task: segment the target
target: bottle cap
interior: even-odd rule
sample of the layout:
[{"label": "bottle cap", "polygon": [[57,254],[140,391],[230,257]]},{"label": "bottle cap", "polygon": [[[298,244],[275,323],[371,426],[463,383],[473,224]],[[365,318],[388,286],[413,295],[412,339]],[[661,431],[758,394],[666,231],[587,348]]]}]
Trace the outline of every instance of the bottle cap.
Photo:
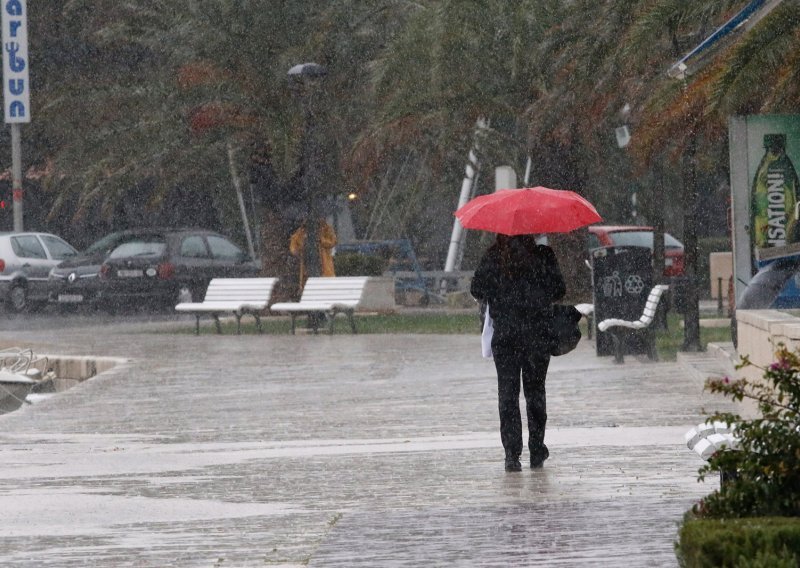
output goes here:
[{"label": "bottle cap", "polygon": [[764,143],[764,148],[768,150],[781,150],[785,149],[786,142],[786,138],[785,134],[766,134],[763,139]]}]

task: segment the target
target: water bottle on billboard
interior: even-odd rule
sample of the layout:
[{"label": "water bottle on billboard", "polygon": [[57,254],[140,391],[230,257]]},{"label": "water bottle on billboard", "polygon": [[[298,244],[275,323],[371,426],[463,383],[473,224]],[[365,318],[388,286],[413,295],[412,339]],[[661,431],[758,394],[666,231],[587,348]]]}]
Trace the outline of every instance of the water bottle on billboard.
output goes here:
[{"label": "water bottle on billboard", "polygon": [[786,152],[786,136],[782,134],[765,134],[764,139],[765,153],[761,160],[753,181],[752,198],[752,211],[753,243],[756,248],[764,248],[781,246],[800,241],[800,226],[797,219],[796,211],[798,204],[798,191],[800,187],[796,170]]}]

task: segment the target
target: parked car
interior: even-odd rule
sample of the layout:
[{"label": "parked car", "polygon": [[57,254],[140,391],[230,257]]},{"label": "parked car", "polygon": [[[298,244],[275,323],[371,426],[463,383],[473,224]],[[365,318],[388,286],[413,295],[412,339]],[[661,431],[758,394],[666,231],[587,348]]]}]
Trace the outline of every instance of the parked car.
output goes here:
[{"label": "parked car", "polygon": [[61,264],[50,272],[50,299],[62,305],[92,304],[109,310],[122,305],[145,304],[170,308],[182,301],[201,301],[210,280],[216,277],[256,277],[261,267],[243,251],[223,235],[202,229],[137,229],[111,234],[98,241],[77,257]]},{"label": "parked car", "polygon": [[[653,228],[645,226],[619,226],[595,225],[589,227],[588,248],[591,249],[603,246],[641,246],[653,249]],[[664,233],[665,261],[664,275],[669,277],[684,276],[684,245],[669,233]]]},{"label": "parked car", "polygon": [[12,232],[8,233],[0,233],[0,299],[5,302],[8,309],[14,312],[22,312],[36,306],[46,304],[48,297],[48,274],[52,268],[64,260],[77,255],[78,251],[61,238],[51,234],[36,232]]},{"label": "parked car", "polygon": [[100,266],[115,248],[127,240],[137,237],[138,231],[123,231],[109,234],[94,243],[75,257],[66,260],[51,270],[49,274],[48,284],[50,301],[58,303],[60,307],[72,306],[83,303],[94,303],[99,295],[101,284],[99,278]]},{"label": "parked car", "polygon": [[[599,247],[608,246],[636,246],[647,247],[653,250],[653,227],[643,226],[594,225],[587,228],[589,232],[587,246],[589,250]],[[685,262],[684,245],[669,233],[664,233],[665,265],[664,274],[670,287],[671,296],[678,310],[682,312],[685,277]]]}]

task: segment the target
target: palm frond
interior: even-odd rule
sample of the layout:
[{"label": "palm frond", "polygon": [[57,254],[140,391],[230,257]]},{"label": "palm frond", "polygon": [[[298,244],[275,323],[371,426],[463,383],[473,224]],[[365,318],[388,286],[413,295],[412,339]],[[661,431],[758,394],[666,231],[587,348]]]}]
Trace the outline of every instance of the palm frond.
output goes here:
[{"label": "palm frond", "polygon": [[794,2],[782,4],[760,22],[738,43],[732,48],[725,62],[726,69],[717,82],[711,100],[712,106],[719,106],[731,112],[738,112],[755,98],[763,98],[763,94],[752,86],[761,84],[763,79],[777,75],[781,66],[787,64],[791,51],[787,51],[796,43],[795,35],[800,27],[800,5]]}]

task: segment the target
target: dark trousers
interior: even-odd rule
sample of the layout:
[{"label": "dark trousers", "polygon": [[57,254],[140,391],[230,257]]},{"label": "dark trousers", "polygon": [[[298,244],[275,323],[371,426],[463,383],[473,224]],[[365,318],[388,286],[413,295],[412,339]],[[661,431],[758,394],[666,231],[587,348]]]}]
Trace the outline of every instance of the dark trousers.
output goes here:
[{"label": "dark trousers", "polygon": [[492,345],[493,355],[498,377],[498,388],[501,440],[507,456],[521,456],[523,441],[519,400],[521,379],[525,397],[529,436],[529,448],[532,460],[540,460],[547,457],[548,451],[544,443],[545,427],[547,421],[545,382],[550,356],[541,354],[542,350],[514,342],[494,341]]}]

